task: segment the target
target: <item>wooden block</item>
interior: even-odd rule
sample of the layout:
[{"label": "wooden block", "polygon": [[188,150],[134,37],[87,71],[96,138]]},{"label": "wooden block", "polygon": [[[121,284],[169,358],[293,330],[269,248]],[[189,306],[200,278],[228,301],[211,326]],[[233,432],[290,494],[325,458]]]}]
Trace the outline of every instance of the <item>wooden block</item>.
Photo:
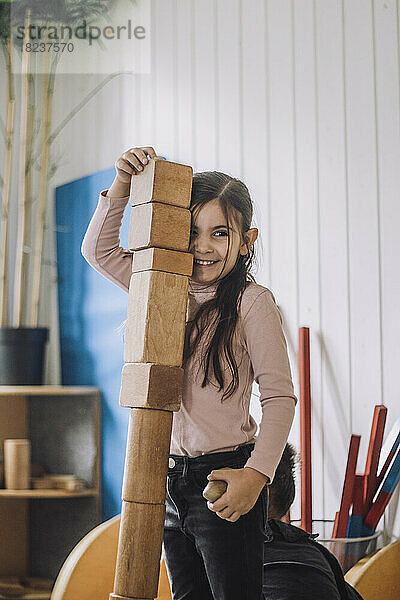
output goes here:
[{"label": "wooden block", "polygon": [[134,206],[131,211],[128,244],[130,250],[135,250],[152,246],[181,251],[187,251],[189,246],[190,237],[191,213],[189,210],[166,204],[156,203],[155,202]]},{"label": "wooden block", "polygon": [[114,595],[125,598],[157,598],[159,574],[165,515],[165,504],[144,504],[132,502],[123,502],[122,507],[116,570],[114,585]]},{"label": "wooden block", "polygon": [[178,411],[181,404],[184,372],[182,368],[149,363],[125,363],[122,370],[121,385],[119,401],[120,406],[134,408],[155,408],[170,411]]},{"label": "wooden block", "polygon": [[137,502],[157,504],[165,503],[166,489],[166,483],[173,416],[173,412],[153,409],[131,409],[130,414],[122,491],[122,501]]},{"label": "wooden block", "polygon": [[130,202],[132,206],[150,202],[159,202],[185,208],[188,208],[190,204],[193,175],[192,167],[185,165],[164,160],[160,158],[150,159],[142,172],[131,178]]},{"label": "wooden block", "polygon": [[142,362],[180,367],[182,363],[188,289],[188,278],[184,276],[156,271],[145,271],[132,274],[129,289],[127,326],[124,351],[124,359],[125,363]]},{"label": "wooden block", "polygon": [[132,272],[138,272],[148,270],[155,270],[173,273],[182,275],[191,276],[193,268],[193,254],[191,253],[165,249],[163,248],[150,247],[145,249],[134,251],[132,257]]}]

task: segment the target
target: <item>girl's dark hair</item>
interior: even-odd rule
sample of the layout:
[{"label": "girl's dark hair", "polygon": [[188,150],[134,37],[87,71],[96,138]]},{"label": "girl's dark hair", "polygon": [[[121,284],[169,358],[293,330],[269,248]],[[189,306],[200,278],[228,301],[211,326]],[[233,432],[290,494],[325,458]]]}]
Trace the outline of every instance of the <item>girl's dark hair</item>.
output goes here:
[{"label": "girl's dark hair", "polygon": [[[201,366],[204,372],[202,387],[206,386],[211,369],[219,385],[218,391],[223,390],[225,383],[221,366],[221,356],[226,359],[231,377],[229,385],[224,392],[221,401],[231,396],[238,389],[238,367],[234,356],[232,342],[238,318],[238,311],[243,293],[250,281],[255,281],[250,272],[253,262],[254,250],[252,246],[246,255],[239,254],[232,270],[218,281],[215,297],[200,305],[193,320],[189,322],[184,355],[184,365],[193,354],[209,326],[213,331],[210,340],[201,357]],[[228,234],[228,249],[223,268],[226,263],[231,242],[229,223],[236,223],[241,233],[242,239],[245,232],[250,228],[253,215],[253,207],[249,192],[245,184],[241,181],[226,174],[215,171],[194,173],[190,209],[193,215],[209,201],[217,198],[225,216]]]}]

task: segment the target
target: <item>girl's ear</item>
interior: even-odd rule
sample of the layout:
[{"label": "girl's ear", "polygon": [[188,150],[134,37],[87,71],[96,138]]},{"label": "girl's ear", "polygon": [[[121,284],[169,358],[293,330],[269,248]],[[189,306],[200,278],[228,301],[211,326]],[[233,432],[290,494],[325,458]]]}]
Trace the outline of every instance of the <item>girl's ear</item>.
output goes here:
[{"label": "girl's ear", "polygon": [[240,254],[242,255],[246,255],[249,251],[251,247],[252,247],[258,236],[258,229],[256,228],[252,228],[248,230],[247,230],[244,235],[244,240],[240,247]]}]

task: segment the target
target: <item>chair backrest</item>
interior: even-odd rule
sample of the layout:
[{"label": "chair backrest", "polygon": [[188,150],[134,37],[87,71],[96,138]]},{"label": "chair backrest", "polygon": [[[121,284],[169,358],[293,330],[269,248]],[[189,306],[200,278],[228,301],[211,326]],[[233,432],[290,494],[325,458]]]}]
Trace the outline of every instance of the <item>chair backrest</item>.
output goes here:
[{"label": "chair backrest", "polygon": [[[51,600],[97,600],[108,600],[110,593],[113,589],[118,542],[120,519],[120,514],[101,524],[88,533],[75,547],[65,561],[58,575],[52,591]],[[171,600],[170,586],[163,558],[160,565],[160,574],[157,600]]]},{"label": "chair backrest", "polygon": [[360,565],[357,564],[345,574],[345,580],[354,587],[355,587],[365,600],[400,600],[400,540],[382,548],[377,552],[367,561]]}]

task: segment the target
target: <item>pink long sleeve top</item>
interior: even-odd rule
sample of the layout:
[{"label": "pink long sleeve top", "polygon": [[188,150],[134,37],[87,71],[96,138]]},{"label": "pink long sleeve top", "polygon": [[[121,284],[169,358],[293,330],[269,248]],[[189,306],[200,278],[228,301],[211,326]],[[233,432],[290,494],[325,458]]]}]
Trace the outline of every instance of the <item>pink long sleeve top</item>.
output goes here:
[{"label": "pink long sleeve top", "polygon": [[[245,466],[250,467],[264,474],[272,481],[286,443],[293,419],[297,399],[294,393],[285,337],[282,328],[282,318],[272,293],[269,289],[251,281],[243,293],[233,349],[239,372],[239,387],[233,395],[221,402],[223,391],[219,392],[216,380],[211,377],[205,388],[201,386],[204,374],[199,367],[202,343],[185,366],[183,396],[180,410],[173,413],[173,423],[170,450],[170,454],[196,456],[209,453],[233,450],[244,444],[256,443],[252,453]],[[81,252],[85,259],[94,269],[128,293],[132,266],[132,253],[120,246],[119,233],[123,215],[129,197],[111,198],[106,195],[109,190],[103,190],[82,242]],[[216,293],[216,283],[208,287],[189,279],[187,322],[192,320],[198,306]],[[249,411],[253,380],[258,383],[262,413],[259,431],[257,436],[257,425]]]}]

